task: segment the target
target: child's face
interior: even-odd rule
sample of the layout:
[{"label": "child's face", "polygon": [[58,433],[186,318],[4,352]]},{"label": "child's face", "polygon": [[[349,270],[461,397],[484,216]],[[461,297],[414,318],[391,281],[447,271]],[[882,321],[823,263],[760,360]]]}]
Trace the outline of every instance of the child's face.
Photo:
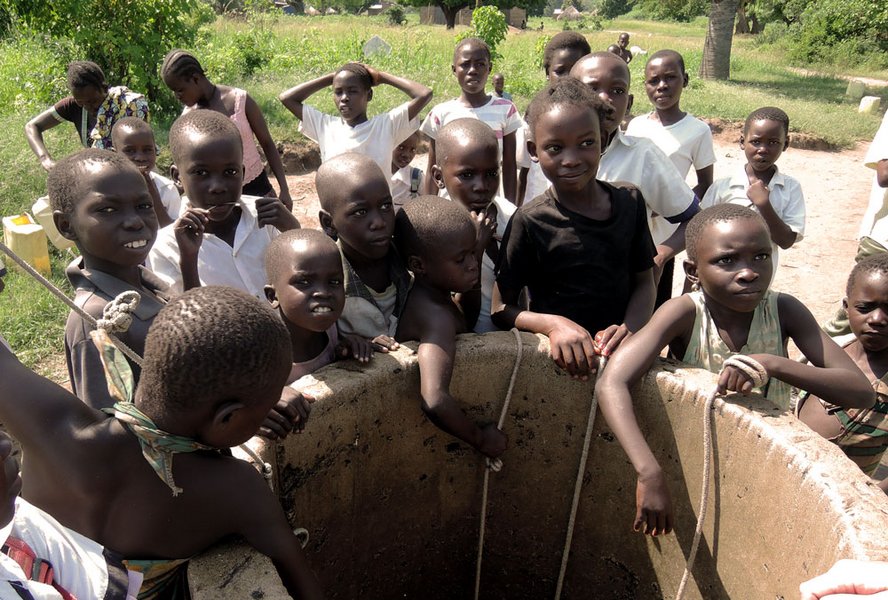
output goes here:
[{"label": "child's face", "polygon": [[409,165],[415,157],[419,140],[419,133],[415,133],[409,137],[398,145],[393,151],[392,157],[392,161],[399,170]]},{"label": "child's face", "polygon": [[297,240],[292,244],[276,277],[269,286],[271,290],[267,292],[271,301],[277,300],[281,313],[286,321],[302,329],[317,332],[323,332],[330,328],[340,316],[344,307],[345,299],[342,264],[338,249],[325,247],[307,240]]},{"label": "child's face", "polygon": [[149,131],[141,131],[124,128],[119,133],[117,129],[112,136],[115,150],[123,154],[138,167],[142,173],[150,172],[156,164],[156,147],[153,133]]},{"label": "child's face", "polygon": [[144,263],[156,237],[158,226],[152,198],[143,177],[137,171],[120,169],[110,164],[90,163],[84,165],[85,172],[79,176],[87,178],[83,196],[77,201],[71,214],[63,215],[57,213],[56,222],[60,232],[76,242],[83,255],[90,257],[93,264],[105,264],[111,267],[133,267]]},{"label": "child's face", "polygon": [[581,50],[572,48],[563,48],[553,53],[547,76],[548,82],[553,82],[562,77],[569,76],[571,70],[574,65],[583,55]]},{"label": "child's face", "polygon": [[605,132],[609,135],[616,131],[632,104],[632,96],[629,92],[630,86],[630,76],[628,68],[625,62],[615,56],[594,56],[586,59],[576,65],[571,74],[592,89],[599,97],[603,101],[613,107],[614,111],[605,121]]},{"label": "child's face", "polygon": [[740,146],[744,150],[748,163],[755,172],[762,173],[770,171],[788,146],[788,140],[782,124],[776,121],[768,119],[752,121],[747,130],[741,138]]},{"label": "child's face", "polygon": [[504,79],[502,75],[495,75],[493,78],[493,83],[495,91],[500,94],[503,92],[504,86]]},{"label": "child's face", "polygon": [[174,180],[182,185],[192,206],[208,210],[208,216],[211,221],[222,222],[230,216],[240,198],[244,171],[242,159],[242,146],[240,140],[226,137],[212,137],[193,132],[189,136],[185,151],[171,170]]},{"label": "child's face", "polygon": [[733,311],[744,313],[753,312],[769,287],[773,272],[771,239],[766,227],[756,219],[737,219],[732,221],[712,223],[701,232],[697,247],[696,261],[686,263],[686,270],[692,278],[696,278],[706,295],[719,304]]},{"label": "child's face", "polygon": [[201,98],[203,93],[199,84],[199,77],[195,75],[181,77],[171,76],[164,78],[164,82],[167,86],[174,94],[177,100],[185,106],[195,106]]},{"label": "child's face", "polygon": [[422,257],[423,270],[422,275],[431,286],[437,289],[460,293],[473,289],[479,278],[478,260],[475,254],[476,237],[477,233],[474,226],[468,225],[446,247],[429,252],[429,256]]},{"label": "child's face", "polygon": [[657,110],[667,110],[679,104],[682,92],[688,83],[688,75],[682,71],[677,60],[671,57],[652,59],[645,67],[645,88],[648,98]]},{"label": "child's face", "polygon": [[487,51],[483,48],[466,45],[461,48],[454,58],[452,69],[463,92],[470,94],[478,94],[484,92],[486,84],[490,71],[490,60]]},{"label": "child's face", "polygon": [[88,85],[81,87],[77,87],[71,88],[71,93],[74,100],[77,105],[91,113],[96,113],[104,101],[107,96],[107,91],[92,85]]},{"label": "child's face", "polygon": [[565,104],[551,106],[549,110],[539,116],[534,127],[534,140],[528,144],[531,154],[536,157],[545,176],[559,193],[581,191],[596,177],[600,158],[600,132],[598,115],[590,108]]},{"label": "child's face", "polygon": [[618,38],[618,44],[621,49],[627,48],[630,38],[629,34],[623,33]]},{"label": "child's face", "polygon": [[334,205],[331,213],[321,212],[321,220],[325,230],[338,236],[347,256],[373,261],[385,258],[388,254],[394,229],[394,213],[391,195],[388,183],[385,179],[373,177],[343,183],[342,195]]},{"label": "child's face", "polygon": [[480,144],[470,144],[451,153],[440,167],[435,166],[433,173],[440,186],[445,187],[452,199],[458,201],[471,211],[483,211],[493,198],[500,185],[498,148]]},{"label": "child's face", "polygon": [[346,71],[341,71],[334,76],[332,85],[334,100],[342,118],[349,123],[366,115],[368,103],[372,97],[372,92],[363,82],[357,74]]},{"label": "child's face", "polygon": [[851,330],[867,352],[880,352],[888,349],[888,277],[880,273],[861,273],[857,277],[846,301],[846,305]]}]

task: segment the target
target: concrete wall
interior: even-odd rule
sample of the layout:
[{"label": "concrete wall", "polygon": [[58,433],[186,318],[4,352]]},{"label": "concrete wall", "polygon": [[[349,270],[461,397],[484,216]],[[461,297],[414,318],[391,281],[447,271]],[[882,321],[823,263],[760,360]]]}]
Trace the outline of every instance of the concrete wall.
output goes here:
[{"label": "concrete wall", "polygon": [[[293,524],[311,531],[307,553],[330,598],[467,598],[472,592],[484,461],[474,451],[435,428],[422,416],[417,395],[419,375],[414,356],[401,351],[388,356],[377,354],[367,370],[347,361],[318,372],[305,388],[317,399],[306,431],[268,453],[278,466],[278,488]],[[795,598],[799,583],[828,568],[838,557],[888,559],[888,501],[837,449],[765,401],[741,396],[715,402],[715,459],[708,517],[688,598]],[[667,473],[676,513],[676,533],[654,540],[632,532],[635,480],[630,464],[600,415],[596,422],[565,589],[564,598],[657,598],[674,596],[692,540],[701,486],[702,458],[702,406],[716,379],[711,374],[663,361],[644,378],[634,396],[637,414],[652,448]],[[515,599],[552,597],[593,384],[570,381],[547,357],[547,339],[525,334],[522,366],[504,429],[510,439],[503,471],[492,476],[481,597]],[[499,415],[516,352],[513,334],[465,335],[459,345],[452,390],[473,420],[494,422]],[[218,548],[195,560],[190,569],[195,598],[287,598],[268,560],[239,545]]]}]

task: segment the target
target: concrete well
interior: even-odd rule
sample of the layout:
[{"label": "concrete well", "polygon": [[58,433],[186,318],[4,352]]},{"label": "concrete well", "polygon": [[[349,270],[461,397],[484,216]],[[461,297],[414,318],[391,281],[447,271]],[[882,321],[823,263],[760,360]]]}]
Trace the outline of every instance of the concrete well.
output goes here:
[{"label": "concrete well", "polygon": [[[306,527],[312,536],[306,551],[330,598],[405,598],[440,599],[472,597],[484,461],[473,451],[437,429],[422,416],[417,395],[419,375],[415,356],[404,349],[389,356],[377,354],[366,370],[346,361],[320,371],[304,388],[317,398],[306,432],[268,453],[277,466],[277,488],[294,526]],[[796,598],[799,583],[827,569],[839,558],[888,559],[888,500],[834,447],[764,400],[735,396],[715,404],[713,474],[705,532],[687,598]],[[702,481],[702,406],[716,379],[711,374],[663,360],[648,373],[635,392],[636,411],[651,446],[668,475],[676,516],[676,533],[655,539],[632,533],[635,481],[633,470],[600,414],[596,420],[564,592],[564,598],[646,599],[673,598],[691,546]],[[488,521],[481,589],[483,598],[516,600],[553,597],[593,385],[571,381],[547,356],[548,340],[524,333],[522,364],[504,429],[510,438],[502,472],[491,475]],[[465,337],[459,343],[452,391],[473,419],[495,421],[501,409],[517,349],[514,335],[507,332]],[[193,561],[190,573],[195,599],[288,598],[268,559],[237,543],[216,548]]]}]

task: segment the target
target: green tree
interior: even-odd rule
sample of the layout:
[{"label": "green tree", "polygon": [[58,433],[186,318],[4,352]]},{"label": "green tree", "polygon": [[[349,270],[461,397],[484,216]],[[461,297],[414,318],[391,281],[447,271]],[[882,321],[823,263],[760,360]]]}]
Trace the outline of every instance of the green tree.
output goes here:
[{"label": "green tree", "polygon": [[497,50],[498,45],[506,38],[508,27],[504,13],[494,6],[482,6],[475,9],[472,14],[472,24],[470,28],[456,37],[457,41],[470,37],[476,37],[485,41],[490,49],[492,61],[502,57]]}]

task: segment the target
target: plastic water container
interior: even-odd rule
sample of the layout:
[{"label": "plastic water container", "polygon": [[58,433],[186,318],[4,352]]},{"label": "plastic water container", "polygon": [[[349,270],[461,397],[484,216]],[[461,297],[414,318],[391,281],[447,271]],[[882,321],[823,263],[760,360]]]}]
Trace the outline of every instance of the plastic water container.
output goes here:
[{"label": "plastic water container", "polygon": [[49,202],[48,196],[42,196],[31,206],[31,213],[35,221],[43,227],[49,241],[58,249],[63,251],[75,247],[74,242],[64,237],[58,232],[53,219],[53,212]]},{"label": "plastic water container", "polygon": [[47,237],[42,227],[31,219],[29,215],[24,214],[16,216],[2,218],[5,245],[36,269],[45,275],[49,275],[51,271],[48,250]]}]

